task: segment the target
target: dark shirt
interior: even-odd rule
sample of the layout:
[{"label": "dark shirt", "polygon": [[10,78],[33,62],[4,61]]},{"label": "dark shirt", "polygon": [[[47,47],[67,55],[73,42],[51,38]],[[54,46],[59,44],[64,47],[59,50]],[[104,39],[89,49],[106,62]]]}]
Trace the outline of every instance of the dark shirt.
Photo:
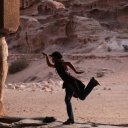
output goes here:
[{"label": "dark shirt", "polygon": [[64,62],[65,61],[58,61],[60,62],[56,62],[55,65],[56,70],[58,74],[64,82],[63,84],[63,88],[69,88],[74,90],[74,86],[73,86],[75,83],[76,79],[72,76],[70,74],[68,71],[68,69]]},{"label": "dark shirt", "polygon": [[56,62],[55,65],[56,70],[58,74],[64,82],[63,84],[63,88],[70,88],[70,89],[78,91],[79,89],[77,88],[81,88],[83,90],[85,86],[84,85],[81,81],[70,75],[70,72],[69,74],[68,69],[64,62],[65,61],[58,61],[60,62]]},{"label": "dark shirt", "polygon": [[64,63],[64,61],[58,61],[60,62],[56,62],[55,65],[56,70],[58,74],[64,82],[69,81],[71,77],[70,73],[68,72],[68,68],[67,67]]}]

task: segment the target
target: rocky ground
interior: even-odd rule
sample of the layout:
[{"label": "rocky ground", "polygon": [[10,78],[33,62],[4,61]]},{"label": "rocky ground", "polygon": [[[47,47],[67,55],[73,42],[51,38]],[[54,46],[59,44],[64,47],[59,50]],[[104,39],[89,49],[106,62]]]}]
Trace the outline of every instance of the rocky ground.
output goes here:
[{"label": "rocky ground", "polygon": [[[7,116],[21,118],[19,117],[29,118],[29,120],[24,120],[19,123],[15,124],[6,124],[8,127],[17,126],[23,125],[24,127],[29,125],[32,127],[37,127],[36,125],[41,125],[40,128],[44,128],[46,127],[53,128],[51,127],[58,128],[62,127],[65,128],[89,128],[94,127],[103,128],[128,127],[127,103],[128,99],[127,100],[128,80],[127,78],[128,74],[127,65],[128,58],[127,60],[128,55],[127,53],[121,54],[123,53],[111,53],[111,55],[102,54],[88,55],[73,55],[69,57],[65,57],[68,61],[70,57],[70,59],[75,66],[79,69],[84,69],[85,73],[81,75],[77,75],[76,77],[83,81],[85,85],[89,82],[90,77],[95,76],[98,81],[100,82],[101,86],[96,87],[90,95],[85,101],[81,101],[73,98],[72,100],[76,123],[70,126],[65,126],[61,123],[66,120],[67,117],[64,100],[64,91],[61,87],[62,81],[58,78],[56,73],[55,73],[54,69],[47,68],[44,58],[41,60],[37,60],[32,62],[30,67],[20,72],[13,75],[8,75],[7,86],[6,84],[5,95],[2,110],[1,108],[1,113]],[[55,122],[45,125],[40,124],[40,120],[32,120],[38,117],[43,118],[47,116],[49,117],[53,116],[57,119]],[[35,80],[30,79],[29,80],[30,76],[34,78],[36,76]],[[27,83],[23,82],[27,80]],[[0,125],[5,126],[5,124]],[[74,75],[72,71],[73,76]]]}]

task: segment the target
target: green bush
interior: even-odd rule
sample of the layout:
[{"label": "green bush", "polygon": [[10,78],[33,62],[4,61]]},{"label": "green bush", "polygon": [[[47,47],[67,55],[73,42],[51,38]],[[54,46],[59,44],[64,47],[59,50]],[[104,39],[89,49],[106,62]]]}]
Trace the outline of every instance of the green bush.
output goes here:
[{"label": "green bush", "polygon": [[24,58],[20,59],[15,60],[17,61],[12,62],[10,66],[9,67],[9,73],[12,74],[16,73],[17,72],[21,71],[26,68],[29,64],[29,62]]}]

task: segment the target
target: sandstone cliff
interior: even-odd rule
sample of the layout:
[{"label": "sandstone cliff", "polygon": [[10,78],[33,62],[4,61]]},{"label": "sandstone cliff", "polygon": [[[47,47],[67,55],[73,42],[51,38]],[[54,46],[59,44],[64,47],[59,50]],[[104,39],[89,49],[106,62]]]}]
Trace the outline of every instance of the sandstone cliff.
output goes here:
[{"label": "sandstone cliff", "polygon": [[62,51],[66,51],[66,50],[74,52],[78,51],[85,52],[90,52],[96,48],[105,45],[106,52],[109,48],[107,43],[114,39],[114,42],[120,43],[121,48],[122,50],[121,41],[117,38],[122,36],[119,32],[127,33],[128,21],[128,5],[127,7],[128,1],[126,0],[89,0],[91,1],[85,0],[59,0],[55,1],[51,0],[44,0],[37,3],[27,9],[21,11],[21,23],[19,29],[16,34],[8,38],[8,41],[10,45],[9,47],[13,52],[32,53],[38,53],[43,50],[50,51],[50,52],[58,49]]}]

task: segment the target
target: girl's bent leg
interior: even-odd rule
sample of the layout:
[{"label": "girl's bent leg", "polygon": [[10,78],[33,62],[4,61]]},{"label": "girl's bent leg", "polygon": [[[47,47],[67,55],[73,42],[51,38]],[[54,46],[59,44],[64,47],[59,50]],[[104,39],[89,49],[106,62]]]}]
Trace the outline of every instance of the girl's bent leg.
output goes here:
[{"label": "girl's bent leg", "polygon": [[96,81],[94,77],[93,76],[84,90],[82,95],[81,95],[80,99],[83,100],[89,95],[95,86],[100,85],[97,80]]}]

